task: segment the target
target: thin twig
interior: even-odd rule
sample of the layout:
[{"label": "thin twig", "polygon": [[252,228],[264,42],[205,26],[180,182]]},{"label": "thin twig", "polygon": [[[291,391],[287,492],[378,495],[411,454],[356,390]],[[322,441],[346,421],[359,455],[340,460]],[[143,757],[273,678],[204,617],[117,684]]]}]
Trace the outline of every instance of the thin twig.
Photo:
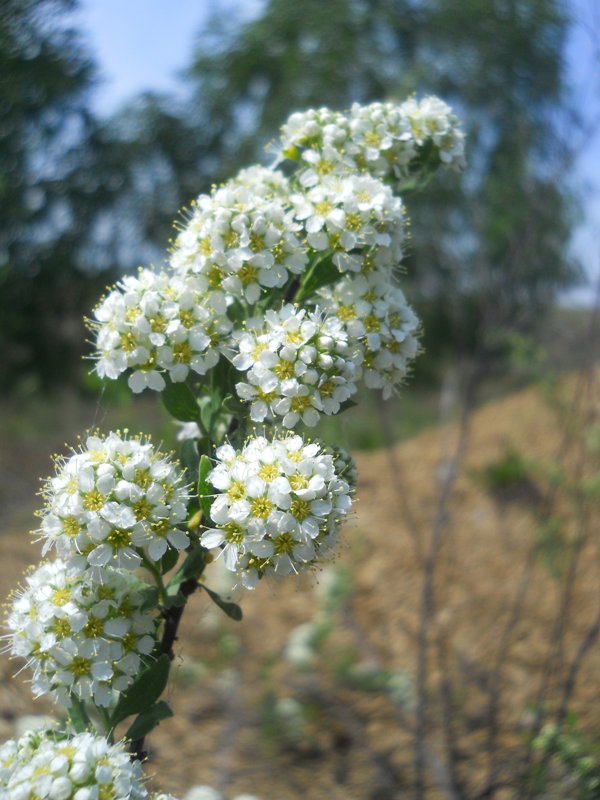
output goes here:
[{"label": "thin twig", "polygon": [[427,680],[428,676],[427,661],[429,642],[429,629],[435,608],[434,581],[437,562],[444,531],[448,523],[448,505],[458,474],[459,465],[462,461],[466,447],[477,388],[482,374],[482,364],[477,362],[468,384],[461,416],[458,440],[453,457],[445,463],[446,468],[441,487],[428,550],[425,562],[421,599],[421,606],[418,637],[418,649],[416,675],[417,703],[414,743],[415,763],[415,800],[424,800],[425,792],[425,744],[427,729]]}]

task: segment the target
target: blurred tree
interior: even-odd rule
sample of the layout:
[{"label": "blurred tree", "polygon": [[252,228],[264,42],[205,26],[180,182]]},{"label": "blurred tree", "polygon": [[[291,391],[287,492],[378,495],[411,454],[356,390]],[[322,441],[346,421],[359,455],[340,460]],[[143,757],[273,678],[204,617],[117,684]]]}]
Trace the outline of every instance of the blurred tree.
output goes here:
[{"label": "blurred tree", "polygon": [[355,100],[400,99],[412,91],[437,93],[455,106],[468,128],[468,170],[461,176],[443,175],[425,192],[408,197],[414,233],[407,277],[414,283],[412,295],[426,323],[427,350],[434,355],[448,349],[497,351],[499,330],[510,327],[530,328],[553,302],[559,290],[575,282],[578,271],[565,255],[574,213],[566,179],[573,154],[558,133],[568,114],[562,53],[569,22],[561,0],[337,0],[290,3],[285,0],[265,0],[252,18],[235,25],[236,14],[221,11],[201,37],[189,77],[195,90],[195,111],[214,176],[219,178],[256,159],[264,160],[263,147],[277,135],[278,128],[291,111],[321,104],[343,109]]},{"label": "blurred tree", "polygon": [[0,228],[0,384],[7,388],[32,375],[44,386],[61,379],[79,362],[75,355],[82,351],[84,336],[80,310],[99,292],[100,278],[82,282],[77,271],[86,267],[77,259],[97,197],[99,182],[88,140],[93,136],[93,121],[86,105],[86,94],[93,80],[93,68],[76,33],[68,24],[69,14],[76,8],[74,0],[4,0],[0,6],[0,203],[2,210]]}]

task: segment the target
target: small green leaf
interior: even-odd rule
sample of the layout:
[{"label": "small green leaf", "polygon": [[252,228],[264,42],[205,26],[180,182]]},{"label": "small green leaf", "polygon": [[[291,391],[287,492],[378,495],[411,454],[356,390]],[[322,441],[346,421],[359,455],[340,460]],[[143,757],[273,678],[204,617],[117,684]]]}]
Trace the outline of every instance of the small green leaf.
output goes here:
[{"label": "small green leaf", "polygon": [[[207,550],[200,545],[189,552],[185,560],[180,568],[170,581],[167,588],[167,594],[169,598],[175,598],[179,591],[179,588],[183,582],[189,578],[197,576],[201,574],[204,568],[206,561]],[[176,601],[169,599],[170,605],[177,605]]]},{"label": "small green leaf", "polygon": [[357,402],[351,399],[347,399],[347,400],[340,404],[340,408],[338,413],[340,413],[340,414],[349,409],[358,406]]},{"label": "small green leaf", "polygon": [[196,576],[201,572],[204,567],[208,551],[200,545],[193,550],[190,551],[182,566],[180,571],[184,580],[188,578]]},{"label": "small green leaf", "polygon": [[213,404],[210,397],[203,398],[200,410],[200,417],[203,429],[210,433],[212,431],[212,427],[215,414]]},{"label": "small green leaf", "polygon": [[187,384],[183,383],[176,383],[168,382],[161,394],[162,402],[169,414],[179,421],[189,422],[192,421],[198,422],[199,418],[199,408],[195,396]]},{"label": "small green leaf", "polygon": [[340,272],[334,264],[330,257],[316,263],[309,271],[306,279],[302,285],[296,297],[296,301],[300,302],[314,295],[318,290],[335,282],[341,278]]},{"label": "small green leaf", "polygon": [[174,548],[169,548],[165,553],[161,559],[160,564],[160,570],[162,575],[170,571],[176,564],[179,558],[180,553]]},{"label": "small green leaf", "polygon": [[179,586],[175,586],[172,591],[168,591],[165,599],[163,604],[165,609],[169,609],[175,607],[181,607],[185,605],[188,599],[179,591]]},{"label": "small green leaf", "polygon": [[186,477],[192,485],[196,485],[198,478],[198,464],[199,458],[197,444],[194,440],[191,439],[184,441],[181,450],[181,461],[186,471]]},{"label": "small green leaf", "polygon": [[213,469],[211,461],[205,454],[200,459],[198,471],[198,499],[206,522],[210,520],[210,510],[212,503],[212,498],[209,496],[214,494],[214,491],[207,479],[208,475]]},{"label": "small green leaf", "polygon": [[145,589],[141,593],[143,598],[141,606],[140,611],[145,611],[158,607],[159,593],[157,587],[150,586]]},{"label": "small green leaf", "polygon": [[89,727],[89,720],[83,704],[73,693],[71,696],[71,704],[68,710],[68,714],[70,723],[76,733],[82,733]]},{"label": "small green leaf", "polygon": [[122,720],[134,714],[139,714],[143,712],[156,702],[166,687],[170,666],[170,660],[167,654],[163,654],[139,674],[132,685],[121,696],[112,714],[111,722],[113,726]]},{"label": "small green leaf", "polygon": [[199,584],[207,593],[213,601],[227,616],[236,621],[241,621],[243,616],[242,608],[235,603],[223,600],[218,594],[209,589],[203,584]]},{"label": "small green leaf", "polygon": [[126,739],[133,741],[143,738],[153,730],[163,720],[173,716],[173,712],[165,701],[159,701],[138,716],[128,729],[125,735]]}]

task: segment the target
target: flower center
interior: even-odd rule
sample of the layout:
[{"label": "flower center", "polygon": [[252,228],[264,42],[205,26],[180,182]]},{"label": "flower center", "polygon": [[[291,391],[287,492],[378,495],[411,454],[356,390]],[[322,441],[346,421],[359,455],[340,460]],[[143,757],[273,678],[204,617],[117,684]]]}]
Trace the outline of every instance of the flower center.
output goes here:
[{"label": "flower center", "polygon": [[277,376],[281,380],[286,380],[291,379],[294,375],[294,363],[289,361],[281,361],[274,367],[273,371]]},{"label": "flower center", "polygon": [[265,496],[254,499],[250,509],[252,515],[260,519],[267,519],[273,508],[273,503]]},{"label": "flower center", "polygon": [[91,661],[82,657],[75,657],[70,664],[68,668],[71,673],[76,677],[82,677],[86,676],[90,674],[91,666]]},{"label": "flower center", "polygon": [[51,596],[51,600],[53,604],[59,607],[63,606],[70,601],[71,597],[70,590],[66,587],[55,590]]},{"label": "flower center", "polygon": [[89,638],[96,638],[103,633],[104,627],[102,622],[99,618],[90,617],[86,624],[84,625],[83,630],[84,635]]},{"label": "flower center", "polygon": [[105,505],[105,496],[100,493],[97,489],[89,491],[84,495],[83,502],[84,508],[89,511],[98,511]]},{"label": "flower center", "polygon": [[120,549],[127,547],[131,544],[131,532],[125,529],[114,528],[108,535],[106,541],[115,549]]},{"label": "flower center", "polygon": [[244,484],[240,481],[234,481],[230,486],[229,490],[227,491],[227,495],[229,499],[235,502],[243,499],[246,495],[246,490]]},{"label": "flower center", "polygon": [[274,480],[278,477],[279,473],[279,469],[273,464],[266,464],[261,467],[259,472],[259,476],[262,480],[266,482],[270,482]]},{"label": "flower center", "polygon": [[310,505],[308,501],[297,498],[291,502],[290,508],[290,512],[295,519],[301,522],[308,518],[311,513]]}]

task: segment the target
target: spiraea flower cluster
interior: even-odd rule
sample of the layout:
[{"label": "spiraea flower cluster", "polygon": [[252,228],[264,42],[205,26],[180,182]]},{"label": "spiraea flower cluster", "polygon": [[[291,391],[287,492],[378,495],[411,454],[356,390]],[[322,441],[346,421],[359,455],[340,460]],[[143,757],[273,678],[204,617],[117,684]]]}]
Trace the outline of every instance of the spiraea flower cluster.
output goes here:
[{"label": "spiraea flower cluster", "polygon": [[94,311],[95,321],[88,323],[94,334],[97,353],[96,370],[99,376],[115,379],[128,370],[131,372],[128,382],[132,392],[139,393],[147,387],[159,391],[165,388],[165,374],[174,382],[182,382],[191,371],[202,376],[218,362],[220,353],[219,347],[225,335],[229,333],[231,325],[227,317],[226,299],[222,293],[202,290],[200,280],[194,275],[177,276],[145,269],[134,276],[127,276],[105,298]]},{"label": "spiraea flower cluster", "polygon": [[305,229],[307,244],[314,250],[320,252],[331,251],[333,262],[340,272],[352,271],[357,272],[370,270],[377,266],[396,267],[403,256],[402,248],[405,221],[402,203],[383,182],[371,177],[351,174],[343,177],[333,176],[327,177],[304,193],[295,194],[292,199],[295,205],[295,217],[302,222]]},{"label": "spiraea flower cluster", "polygon": [[222,446],[216,450],[217,465],[207,478],[218,492],[211,506],[210,514],[214,527],[208,528],[202,535],[202,544],[209,549],[220,548],[228,569],[241,575],[245,586],[252,588],[263,575],[283,576],[305,570],[323,559],[333,546],[340,520],[351,508],[350,490],[347,482],[336,474],[332,455],[324,453],[318,444],[304,442],[300,436],[290,436],[269,440],[264,437],[251,438],[239,452],[229,445]]},{"label": "spiraea flower cluster", "polygon": [[148,797],[139,761],[132,761],[122,742],[112,745],[106,739],[86,732],[69,738],[53,733],[28,733],[19,741],[10,740],[0,747],[0,796],[6,800],[144,800]]},{"label": "spiraea flower cluster", "polygon": [[341,320],[348,339],[349,347],[360,351],[358,374],[368,388],[382,389],[384,399],[389,398],[406,377],[411,362],[419,350],[418,339],[419,321],[407,302],[401,290],[385,272],[378,270],[368,275],[349,275],[321,292],[320,306]]},{"label": "spiraea flower cluster", "polygon": [[143,610],[145,584],[126,571],[107,568],[103,571],[101,583],[92,579],[90,573],[73,572],[61,559],[41,565],[27,577],[25,588],[15,594],[7,621],[10,652],[14,656],[25,659],[33,674],[32,684],[35,695],[48,694],[61,706],[70,706],[74,697],[82,701],[91,701],[99,707],[109,707],[116,702],[117,694],[128,688],[154,648],[156,621],[151,612]]},{"label": "spiraea flower cluster", "polygon": [[447,166],[461,168],[464,164],[464,137],[456,117],[444,102],[434,97],[427,97],[420,101],[412,98],[402,104],[376,103],[366,106],[354,104],[348,113],[333,112],[328,109],[310,110],[293,114],[282,128],[281,142],[283,157],[302,161],[301,184],[308,187],[318,184],[326,175],[365,171],[376,177],[399,179],[408,176],[428,144],[433,148],[440,162]]},{"label": "spiraea flower cluster", "polygon": [[[337,414],[350,404],[359,380],[389,397],[404,378],[417,349],[418,322],[394,278],[404,254],[406,223],[404,204],[391,189],[423,184],[438,166],[460,167],[465,139],[450,108],[434,97],[398,104],[376,103],[341,113],[323,109],[292,115],[282,129],[282,145],[272,168],[253,166],[198,198],[180,220],[167,264],[161,270],[141,269],[109,290],[88,323],[94,337],[96,373],[112,381],[126,375],[130,390],[163,392],[163,406],[181,425],[183,468],[144,438],[118,433],[88,435],[77,451],[56,461],[56,473],[44,484],[40,531],[44,555],[55,554],[29,573],[9,604],[5,649],[31,669],[34,694],[46,694],[68,711],[72,737],[58,730],[34,733],[0,747],[0,797],[9,800],[147,800],[140,764],[145,734],[172,712],[159,697],[167,682],[180,618],[190,592],[202,584],[216,605],[237,620],[241,611],[201,581],[213,554],[251,590],[261,578],[287,576],[319,568],[332,554],[356,486],[356,465],[345,451],[305,440],[291,429],[316,425],[322,416]],[[133,754],[83,729],[109,732],[126,720]],[[299,643],[302,659],[311,658],[306,637]],[[171,795],[153,794],[150,800],[176,800]],[[198,794],[216,796],[208,787],[198,787]]]},{"label": "spiraea flower cluster", "polygon": [[[294,218],[292,211],[277,190],[277,180],[272,187],[265,182],[242,176],[240,182],[232,182],[214,190],[212,194],[198,197],[187,221],[176,239],[171,257],[171,266],[179,274],[196,274],[206,289],[221,290],[251,305],[257,303],[264,291],[285,286],[290,274],[295,275],[302,273],[308,260],[304,244],[297,236],[302,227]],[[257,192],[254,183],[264,190]]]},{"label": "spiraea flower cluster", "polygon": [[113,566],[132,570],[140,566],[143,559],[156,563],[170,547],[183,551],[190,543],[187,535],[179,526],[186,520],[188,493],[181,470],[170,458],[163,455],[149,441],[112,432],[106,437],[92,435],[88,437],[80,451],[58,463],[57,473],[45,486],[46,507],[42,515],[41,531],[45,541],[44,552],[54,545],[59,555],[68,560],[70,566],[80,570]]},{"label": "spiraea flower cluster", "polygon": [[250,417],[255,423],[280,417],[285,427],[292,428],[301,420],[308,426],[314,426],[322,414],[330,415],[338,412],[341,406],[356,390],[354,379],[355,367],[348,350],[347,336],[339,319],[334,316],[324,317],[318,311],[311,313],[287,303],[279,312],[267,311],[262,326],[248,330],[237,337],[237,352],[231,361],[238,370],[247,371],[246,380],[236,383],[236,389],[240,398],[250,403]]}]

